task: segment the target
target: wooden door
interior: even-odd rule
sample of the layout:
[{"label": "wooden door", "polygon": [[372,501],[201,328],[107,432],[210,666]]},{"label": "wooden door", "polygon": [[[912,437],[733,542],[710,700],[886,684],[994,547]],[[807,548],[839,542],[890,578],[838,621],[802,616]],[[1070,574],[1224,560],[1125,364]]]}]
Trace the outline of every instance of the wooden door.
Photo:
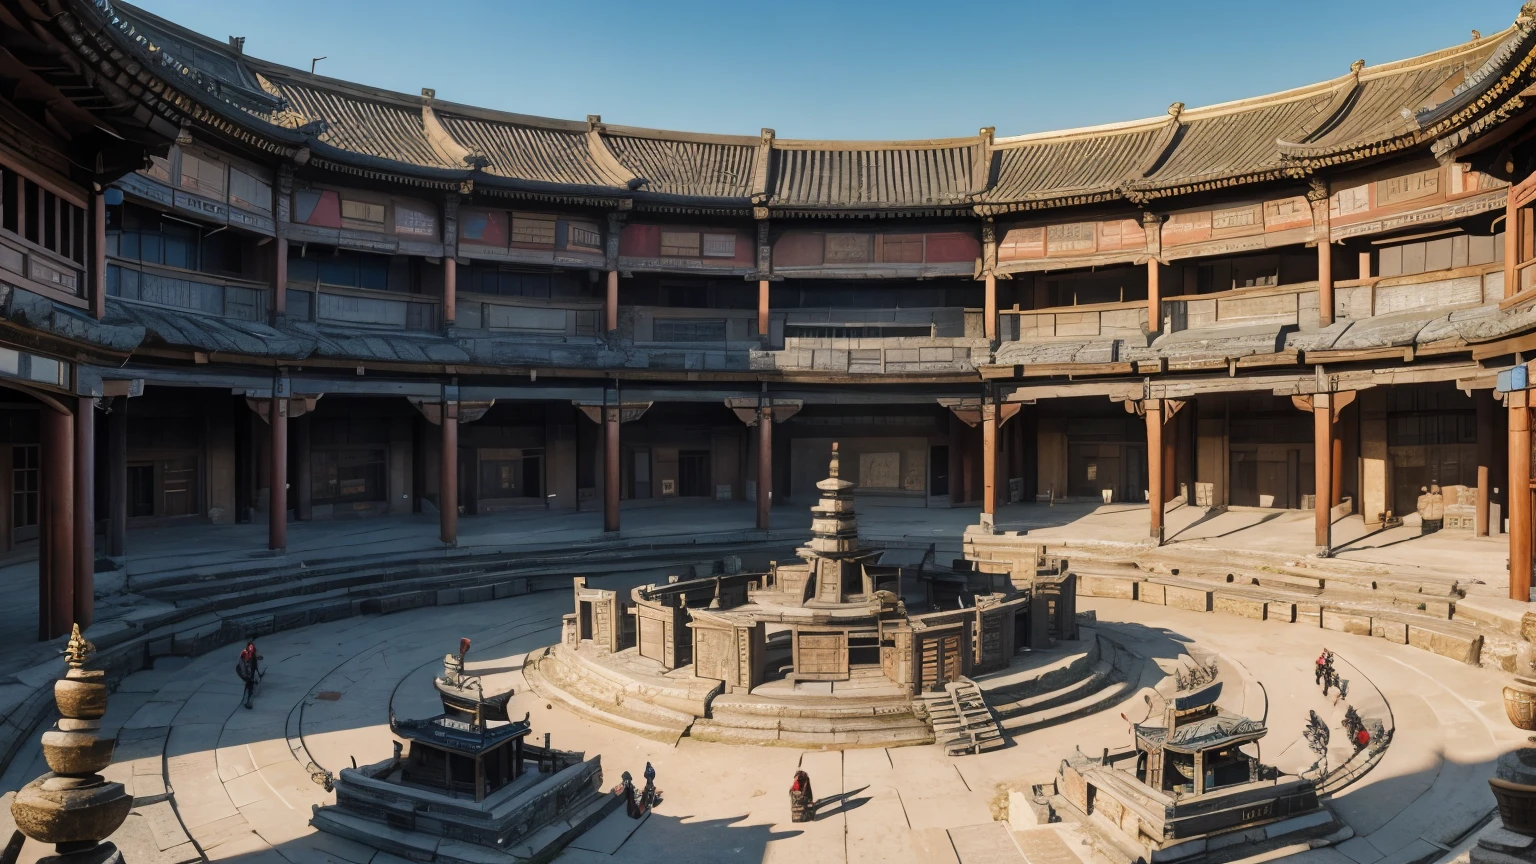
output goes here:
[{"label": "wooden door", "polygon": [[795,668],[797,677],[807,680],[846,680],[848,676],[848,651],[845,634],[837,632],[833,633],[797,633]]}]

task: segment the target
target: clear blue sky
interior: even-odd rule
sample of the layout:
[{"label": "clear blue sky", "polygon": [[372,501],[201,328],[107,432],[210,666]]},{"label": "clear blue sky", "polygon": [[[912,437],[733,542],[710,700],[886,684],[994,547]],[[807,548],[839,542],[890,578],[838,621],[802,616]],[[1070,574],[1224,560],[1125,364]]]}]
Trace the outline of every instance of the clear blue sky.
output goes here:
[{"label": "clear blue sky", "polygon": [[608,122],[660,128],[755,135],[765,125],[790,138],[913,138],[965,136],[988,124],[1004,135],[1157,116],[1174,100],[1194,107],[1311,83],[1346,73],[1351,61],[1386,62],[1465,42],[1474,27],[1489,35],[1513,23],[1519,0],[1228,0],[964,3],[914,0],[728,2],[452,0],[138,0],[146,9],[215,38],[244,34],[248,54],[307,69],[311,57],[325,55],[318,68],[322,74],[413,94],[432,86],[441,99],[524,113],[573,119],[599,113]]}]

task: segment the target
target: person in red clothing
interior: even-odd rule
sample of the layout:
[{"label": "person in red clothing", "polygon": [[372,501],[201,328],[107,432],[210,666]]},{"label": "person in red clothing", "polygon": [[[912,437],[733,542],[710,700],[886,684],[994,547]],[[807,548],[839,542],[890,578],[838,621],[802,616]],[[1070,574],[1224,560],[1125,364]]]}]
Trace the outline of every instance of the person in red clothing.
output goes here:
[{"label": "person in red clothing", "polygon": [[1355,746],[1357,751],[1364,748],[1370,744],[1370,734],[1363,726],[1355,732],[1354,740]]},{"label": "person in red clothing", "polygon": [[252,700],[256,684],[264,674],[259,669],[259,664],[262,658],[258,653],[253,641],[249,641],[247,645],[241,652],[236,667],[237,675],[244,683],[244,707],[252,709]]},{"label": "person in red clothing", "polygon": [[790,791],[791,811],[792,822],[805,822],[814,820],[815,801],[808,775],[805,771],[800,770],[795,773]]}]

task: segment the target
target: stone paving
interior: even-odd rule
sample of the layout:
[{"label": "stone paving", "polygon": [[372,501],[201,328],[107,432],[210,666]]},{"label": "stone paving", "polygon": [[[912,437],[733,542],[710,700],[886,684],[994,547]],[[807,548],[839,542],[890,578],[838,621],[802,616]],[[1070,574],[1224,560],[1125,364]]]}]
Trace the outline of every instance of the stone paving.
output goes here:
[{"label": "stone paving", "polygon": [[[232,647],[193,659],[163,658],[159,667],[129,676],[113,699],[109,722],[121,725],[124,743],[113,772],[130,783],[139,805],[117,837],[133,863],[236,860],[268,864],[399,864],[399,860],[309,828],[310,807],[332,797],[309,779],[308,763],[331,771],[389,755],[388,712],[417,717],[438,711],[430,680],[461,635],[474,639],[470,668],[517,686],[510,712],[531,712],[535,738],[550,732],[555,746],[601,754],[609,782],[652,761],[666,800],[638,826],[619,812],[561,855],[561,862],[908,862],[1073,864],[1094,859],[1082,836],[1066,825],[1014,830],[1005,822],[1007,791],[1050,778],[1060,758],[1079,745],[1087,753],[1128,744],[1127,718],[1138,721],[1147,710],[1139,692],[1099,713],[1018,737],[1010,747],[976,756],[948,757],[936,746],[834,752],[738,747],[683,739],[675,748],[583,720],[535,697],[519,680],[522,654],[553,641],[570,595],[548,592],[502,600],[348,619],[274,634],[259,641],[268,671],[251,711],[240,707]],[[1268,719],[1265,760],[1292,765],[1306,712],[1330,707],[1313,685],[1311,663],[1325,644],[1358,669],[1394,712],[1397,736],[1377,767],[1329,803],[1356,836],[1335,847],[1304,851],[1296,860],[1332,864],[1394,864],[1432,859],[1454,848],[1494,807],[1486,782],[1495,757],[1525,740],[1501,715],[1500,675],[1379,639],[1116,600],[1082,598],[1082,609],[1096,611],[1106,634],[1153,658],[1175,658],[1190,640],[1219,653],[1243,673],[1243,686],[1232,688],[1230,708]],[[786,789],[797,767],[810,772],[819,798],[829,800],[814,823],[789,823]],[[0,791],[15,789],[43,770],[35,736],[0,779]],[[618,588],[657,577],[651,573],[594,579],[600,587]],[[45,851],[29,843],[21,864],[29,864]]]}]

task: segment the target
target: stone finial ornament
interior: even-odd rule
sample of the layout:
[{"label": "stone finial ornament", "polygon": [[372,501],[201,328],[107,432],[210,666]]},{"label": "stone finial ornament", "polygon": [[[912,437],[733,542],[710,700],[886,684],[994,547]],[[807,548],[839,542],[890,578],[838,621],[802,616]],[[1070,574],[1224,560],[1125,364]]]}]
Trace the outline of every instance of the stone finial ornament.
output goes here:
[{"label": "stone finial ornament", "polygon": [[104,841],[125,821],[134,801],[121,784],[107,781],[99,774],[111,761],[117,738],[100,735],[102,717],[106,714],[108,694],[104,671],[86,669],[95,647],[84,639],[76,623],[63,655],[69,668],[64,677],[55,682],[54,693],[61,720],[42,736],[43,754],[51,771],[21,789],[12,804],[12,814],[19,830],[32,840],[54,844],[58,855],[43,858],[39,864],[121,864],[123,858],[114,844]]}]

